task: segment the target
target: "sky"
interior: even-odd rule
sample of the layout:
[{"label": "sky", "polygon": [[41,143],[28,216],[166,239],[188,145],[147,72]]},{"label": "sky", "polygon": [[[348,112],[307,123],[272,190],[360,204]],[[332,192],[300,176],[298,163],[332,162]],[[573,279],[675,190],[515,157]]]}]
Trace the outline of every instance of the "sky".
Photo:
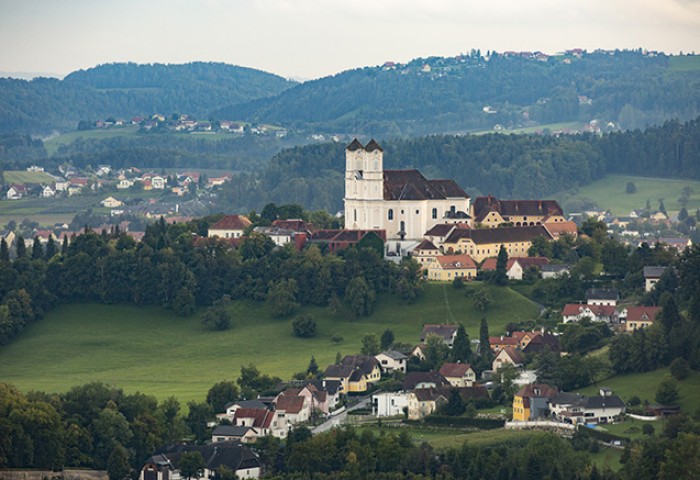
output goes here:
[{"label": "sky", "polygon": [[418,57],[459,55],[472,49],[504,51],[542,51],[550,54],[571,48],[597,49],[638,48],[676,53],[700,52],[700,0],[242,0],[0,0],[0,72],[52,74],[58,76],[104,63],[130,61],[140,63],[184,63],[192,61],[215,61],[255,68],[298,80],[317,78],[357,67],[380,65],[387,61],[405,62]]}]

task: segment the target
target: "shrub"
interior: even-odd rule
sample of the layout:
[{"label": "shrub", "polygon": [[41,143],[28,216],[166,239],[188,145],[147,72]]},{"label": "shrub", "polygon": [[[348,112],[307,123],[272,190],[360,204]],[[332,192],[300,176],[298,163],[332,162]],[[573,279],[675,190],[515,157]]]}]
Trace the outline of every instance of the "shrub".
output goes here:
[{"label": "shrub", "polygon": [[689,365],[687,361],[683,358],[678,357],[670,365],[670,371],[673,377],[678,380],[683,380],[687,378],[689,374]]},{"label": "shrub", "polygon": [[317,324],[314,318],[308,315],[298,315],[292,322],[292,328],[295,336],[303,338],[307,338],[314,337],[316,333]]},{"label": "shrub", "polygon": [[647,423],[642,426],[642,433],[645,435],[653,435],[655,432],[654,426],[649,423]]}]

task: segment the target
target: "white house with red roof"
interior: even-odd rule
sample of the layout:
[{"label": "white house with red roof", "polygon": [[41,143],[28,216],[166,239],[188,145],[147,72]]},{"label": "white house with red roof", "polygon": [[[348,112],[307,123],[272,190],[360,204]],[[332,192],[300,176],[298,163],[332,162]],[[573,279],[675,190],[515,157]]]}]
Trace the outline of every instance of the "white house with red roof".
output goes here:
[{"label": "white house with red roof", "polygon": [[633,332],[640,329],[647,328],[653,324],[658,314],[661,310],[661,307],[651,306],[635,306],[626,308],[621,312],[620,316],[625,318],[625,330],[628,332]]},{"label": "white house with red roof", "polygon": [[216,236],[222,238],[238,238],[242,237],[244,233],[253,223],[245,216],[241,215],[226,215],[217,222],[209,227],[207,236],[212,237]]},{"label": "white house with red roof", "polygon": [[471,387],[476,380],[476,372],[469,364],[459,363],[444,363],[438,372],[453,386],[456,387]]},{"label": "white house with red roof", "polygon": [[618,323],[618,314],[615,306],[611,305],[570,304],[566,304],[562,312],[563,323],[578,322],[586,318],[587,318],[594,322],[614,323]]}]

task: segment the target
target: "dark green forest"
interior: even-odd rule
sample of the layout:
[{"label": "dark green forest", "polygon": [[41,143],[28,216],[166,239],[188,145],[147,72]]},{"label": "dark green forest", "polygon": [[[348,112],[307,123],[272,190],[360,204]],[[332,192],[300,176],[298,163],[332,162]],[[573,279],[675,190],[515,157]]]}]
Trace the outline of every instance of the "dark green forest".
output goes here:
[{"label": "dark green forest", "polygon": [[[586,53],[580,58],[572,55],[551,57],[545,62],[529,58],[491,53],[488,60],[478,52],[451,58],[436,57],[414,60],[407,64],[389,68],[369,67],[352,70],[301,84],[274,97],[226,107],[214,112],[214,117],[278,124],[299,129],[329,132],[343,132],[386,137],[490,129],[499,124],[505,127],[598,119],[605,122],[612,121],[623,129],[633,129],[661,123],[670,118],[689,119],[700,114],[700,76],[695,72],[676,72],[668,55],[649,56],[640,51],[619,51]],[[484,106],[490,106],[490,112],[484,112]]]},{"label": "dark green forest", "polygon": [[0,77],[0,133],[17,132],[37,134],[49,133],[54,130],[74,131],[80,120],[97,120],[112,116],[130,119],[135,115],[168,114],[178,112],[208,118],[208,114],[222,105],[247,101],[276,94],[295,84],[279,76],[248,68],[217,63],[196,62],[180,65],[120,63],[106,64],[71,73],[63,80],[52,78],[37,78],[30,81]]},{"label": "dark green forest", "polygon": [[[428,178],[452,178],[472,196],[490,194],[507,198],[541,198],[563,190],[585,185],[612,173],[621,173],[634,175],[699,179],[700,175],[700,119],[683,123],[672,121],[648,130],[614,133],[600,137],[588,134],[572,136],[509,135],[457,136],[440,135],[380,142],[384,150],[384,165],[385,169],[418,168]],[[344,144],[336,143],[292,148],[278,153],[259,174],[241,174],[236,182],[227,185],[221,197],[222,205],[239,205],[242,211],[261,208],[266,203],[299,203],[311,209],[341,210],[344,186]]]}]

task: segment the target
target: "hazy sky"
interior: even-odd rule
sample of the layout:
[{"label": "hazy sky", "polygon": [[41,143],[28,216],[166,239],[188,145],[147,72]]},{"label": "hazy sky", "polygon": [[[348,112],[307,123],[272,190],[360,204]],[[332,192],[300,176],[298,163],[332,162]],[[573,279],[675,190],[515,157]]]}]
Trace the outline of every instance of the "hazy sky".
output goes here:
[{"label": "hazy sky", "polygon": [[700,0],[281,0],[0,0],[0,72],[43,72],[63,75],[71,71],[104,63],[121,61],[179,63],[197,60],[223,62],[256,68],[294,78],[316,78],[352,68],[428,56],[452,56],[477,48],[483,50],[540,50],[550,54],[569,48],[646,48],[674,53],[700,51]]}]

